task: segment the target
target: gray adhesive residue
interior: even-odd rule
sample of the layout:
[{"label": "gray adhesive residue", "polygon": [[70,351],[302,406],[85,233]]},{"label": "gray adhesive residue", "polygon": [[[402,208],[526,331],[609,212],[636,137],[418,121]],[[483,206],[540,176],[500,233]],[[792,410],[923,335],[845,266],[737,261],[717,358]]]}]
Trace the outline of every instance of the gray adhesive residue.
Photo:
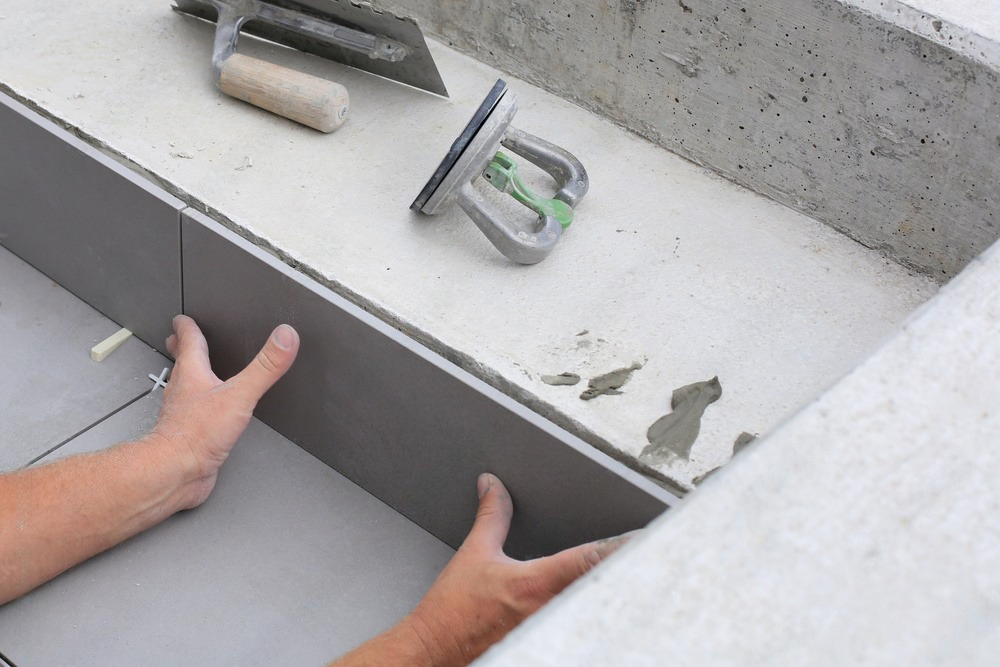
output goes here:
[{"label": "gray adhesive residue", "polygon": [[623,392],[618,391],[630,378],[633,372],[641,368],[643,365],[637,362],[628,367],[620,368],[590,379],[587,388],[579,397],[584,400],[589,400],[601,395],[618,395]]},{"label": "gray adhesive residue", "polygon": [[700,421],[707,406],[719,399],[722,393],[721,386],[717,376],[710,380],[690,384],[674,390],[671,401],[672,412],[661,417],[652,424],[646,433],[650,444],[640,453],[640,458],[652,463],[662,463],[675,458],[689,459],[690,452],[700,431]]},{"label": "gray adhesive residue", "polygon": [[757,435],[746,432],[742,432],[736,439],[734,443],[732,454],[734,456],[738,453],[745,447],[757,439]]},{"label": "gray adhesive residue", "polygon": [[572,386],[578,384],[581,379],[579,375],[569,372],[565,372],[557,375],[544,375],[540,377],[541,381],[549,385],[556,386]]},{"label": "gray adhesive residue", "polygon": [[[743,432],[735,439],[730,460],[738,453],[747,446],[756,440],[758,436],[747,432]],[[705,480],[724,466],[718,466],[695,478],[691,481],[696,486],[701,484]]]}]

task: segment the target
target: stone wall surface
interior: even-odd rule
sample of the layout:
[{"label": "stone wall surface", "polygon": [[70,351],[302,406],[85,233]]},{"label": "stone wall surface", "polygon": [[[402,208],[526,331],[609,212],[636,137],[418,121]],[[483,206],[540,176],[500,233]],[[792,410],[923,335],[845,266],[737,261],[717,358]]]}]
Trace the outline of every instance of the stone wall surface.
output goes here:
[{"label": "stone wall surface", "polygon": [[461,50],[612,119],[684,157],[826,223],[908,267],[944,280],[955,274],[1000,235],[993,185],[1000,175],[1000,86],[997,63],[1000,51],[990,39],[909,4],[857,0],[856,4],[826,0],[730,3],[722,0],[513,0],[507,3],[392,0],[392,7],[415,15],[427,31]]}]

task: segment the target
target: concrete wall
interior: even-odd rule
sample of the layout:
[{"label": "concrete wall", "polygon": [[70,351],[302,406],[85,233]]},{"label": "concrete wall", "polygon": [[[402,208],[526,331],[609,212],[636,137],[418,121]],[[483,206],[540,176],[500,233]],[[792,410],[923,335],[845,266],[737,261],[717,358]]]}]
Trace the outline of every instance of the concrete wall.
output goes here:
[{"label": "concrete wall", "polygon": [[829,0],[730,3],[726,0],[514,0],[510,2],[415,0],[376,1],[415,15],[429,33],[474,56],[609,117],[669,149],[832,226],[901,263],[942,280],[952,276],[1000,235],[993,188],[1000,175],[1000,85],[991,54],[974,43],[966,30],[894,1],[878,2],[877,17],[862,7]]}]

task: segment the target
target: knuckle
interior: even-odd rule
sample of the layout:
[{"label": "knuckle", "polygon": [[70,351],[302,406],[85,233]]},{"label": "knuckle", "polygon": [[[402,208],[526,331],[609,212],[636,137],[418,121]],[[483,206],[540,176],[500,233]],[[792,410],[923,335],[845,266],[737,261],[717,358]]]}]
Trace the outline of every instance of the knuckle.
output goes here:
[{"label": "knuckle", "polygon": [[273,351],[266,347],[257,354],[255,359],[257,364],[266,372],[270,374],[276,372],[279,367]]},{"label": "knuckle", "polygon": [[550,599],[555,593],[547,581],[543,578],[533,574],[519,574],[512,578],[508,586],[508,594],[506,604],[513,610],[520,613],[531,613]]},{"label": "knuckle", "polygon": [[578,571],[581,576],[585,574],[598,565],[603,559],[601,553],[595,548],[590,548],[582,551],[577,559],[578,563]]},{"label": "knuckle", "polygon": [[512,520],[512,510],[509,506],[502,503],[494,502],[482,503],[477,510],[476,519],[490,520],[497,519],[508,521]]},{"label": "knuckle", "polygon": [[498,509],[495,506],[483,504],[477,509],[476,520],[488,520],[499,515]]}]

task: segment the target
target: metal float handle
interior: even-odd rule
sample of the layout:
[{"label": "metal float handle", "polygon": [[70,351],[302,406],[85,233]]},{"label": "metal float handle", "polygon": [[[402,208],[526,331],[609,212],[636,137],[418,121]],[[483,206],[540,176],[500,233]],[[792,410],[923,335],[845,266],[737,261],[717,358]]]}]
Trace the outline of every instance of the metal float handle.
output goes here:
[{"label": "metal float handle", "polygon": [[528,231],[509,221],[507,217],[473,187],[470,182],[463,185],[456,198],[458,204],[497,249],[511,260],[523,264],[533,264],[539,262],[549,254],[559,240],[563,227],[553,215],[540,216],[532,230]]},{"label": "metal float handle", "polygon": [[589,190],[589,178],[583,165],[577,158],[563,148],[509,125],[501,141],[503,146],[528,160],[551,175],[559,185],[559,189],[554,198],[564,202],[574,208]]}]

